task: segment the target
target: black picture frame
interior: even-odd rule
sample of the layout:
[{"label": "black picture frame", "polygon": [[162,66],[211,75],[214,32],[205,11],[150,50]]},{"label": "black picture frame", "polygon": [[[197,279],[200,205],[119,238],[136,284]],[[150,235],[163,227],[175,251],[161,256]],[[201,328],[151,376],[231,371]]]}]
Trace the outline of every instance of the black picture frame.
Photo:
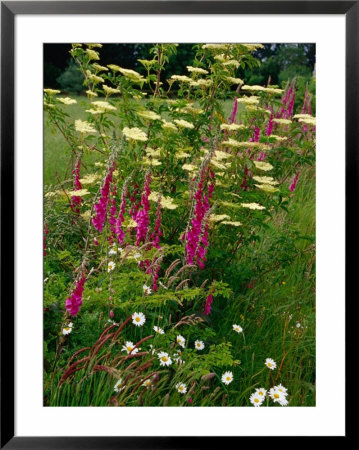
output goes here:
[{"label": "black picture frame", "polygon": [[14,159],[14,56],[15,16],[19,14],[211,14],[336,14],[345,15],[346,25],[346,236],[351,236],[350,242],[346,239],[346,296],[353,290],[356,278],[350,275],[350,257],[358,246],[357,222],[349,219],[350,210],[349,201],[352,207],[358,205],[358,194],[359,106],[359,1],[200,1],[132,1],[1,1],[1,217],[1,391],[1,433],[0,448],[13,449],[116,449],[142,448],[146,449],[169,448],[199,448],[210,445],[223,445],[223,437],[42,437],[14,436],[15,411],[14,406],[14,285],[15,280],[14,267],[14,178],[15,174]]}]

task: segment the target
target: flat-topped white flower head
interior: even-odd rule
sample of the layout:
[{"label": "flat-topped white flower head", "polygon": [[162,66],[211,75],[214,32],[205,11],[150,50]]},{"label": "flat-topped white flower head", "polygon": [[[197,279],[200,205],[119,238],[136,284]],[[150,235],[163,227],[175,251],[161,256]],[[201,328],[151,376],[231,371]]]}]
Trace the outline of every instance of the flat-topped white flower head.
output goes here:
[{"label": "flat-topped white flower head", "polygon": [[273,370],[277,367],[276,362],[272,359],[271,358],[267,358],[265,361],[265,365],[271,370]]},{"label": "flat-topped white flower head", "polygon": [[205,346],[203,342],[204,341],[196,340],[194,345],[196,350],[203,350]]},{"label": "flat-topped white flower head", "polygon": [[76,131],[77,131],[84,134],[96,133],[97,132],[95,128],[93,128],[91,124],[89,122],[80,120],[75,120],[75,127]]},{"label": "flat-topped white flower head", "polygon": [[141,312],[137,313],[136,311],[132,316],[132,323],[137,326],[143,326],[146,320],[146,319],[145,315]]},{"label": "flat-topped white flower head", "polygon": [[182,383],[178,383],[176,386],[177,391],[182,394],[185,394],[187,392],[187,388],[186,384]]},{"label": "flat-topped white flower head", "polygon": [[172,361],[168,354],[169,353],[163,352],[159,352],[158,355],[160,361],[160,365],[163,366],[170,366],[172,363]]},{"label": "flat-topped white flower head", "polygon": [[229,385],[233,380],[233,373],[231,371],[227,371],[222,375],[221,380],[224,384]]}]

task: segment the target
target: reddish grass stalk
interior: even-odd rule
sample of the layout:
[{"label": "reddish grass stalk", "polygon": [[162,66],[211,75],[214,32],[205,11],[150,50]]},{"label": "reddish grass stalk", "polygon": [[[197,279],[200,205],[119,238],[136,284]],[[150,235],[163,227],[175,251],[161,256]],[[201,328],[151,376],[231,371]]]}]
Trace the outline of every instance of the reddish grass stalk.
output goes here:
[{"label": "reddish grass stalk", "polygon": [[100,336],[98,340],[98,341],[102,339],[108,332],[109,331],[113,328],[117,326],[117,324],[112,324],[112,325],[105,329],[101,335]]},{"label": "reddish grass stalk", "polygon": [[149,335],[151,336],[148,336],[142,339],[135,344],[134,349],[136,348],[144,342],[154,337],[152,336],[154,335]]},{"label": "reddish grass stalk", "polygon": [[132,317],[132,313],[120,326],[118,330],[114,333],[112,341],[114,342],[117,338],[118,336],[121,332],[124,327],[128,324]]},{"label": "reddish grass stalk", "polygon": [[71,371],[67,370],[63,375],[60,380],[59,385],[60,386],[73,374],[78,371],[83,369],[85,366],[84,364],[83,366],[72,369]]},{"label": "reddish grass stalk", "polygon": [[113,335],[113,333],[111,333],[106,336],[106,337],[102,339],[97,347],[96,347],[91,355],[91,359],[92,359],[96,356],[99,351],[103,346]]},{"label": "reddish grass stalk", "polygon": [[68,365],[74,360],[73,359],[81,353],[83,352],[91,349],[91,347],[86,347],[84,348],[79,350],[74,353],[70,359],[69,358]]}]

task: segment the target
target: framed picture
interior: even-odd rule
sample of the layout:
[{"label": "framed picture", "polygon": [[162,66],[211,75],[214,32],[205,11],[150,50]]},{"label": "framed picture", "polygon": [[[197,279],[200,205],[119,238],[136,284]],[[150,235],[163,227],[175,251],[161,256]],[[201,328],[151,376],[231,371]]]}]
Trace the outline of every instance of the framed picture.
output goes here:
[{"label": "framed picture", "polygon": [[1,448],[197,448],[225,438],[292,436],[346,436],[345,409],[345,295],[355,283],[348,273],[350,249],[345,253],[345,236],[350,235],[350,248],[356,243],[355,221],[347,219],[350,206],[357,203],[358,46],[359,2],[197,1],[31,2],[1,1]]}]

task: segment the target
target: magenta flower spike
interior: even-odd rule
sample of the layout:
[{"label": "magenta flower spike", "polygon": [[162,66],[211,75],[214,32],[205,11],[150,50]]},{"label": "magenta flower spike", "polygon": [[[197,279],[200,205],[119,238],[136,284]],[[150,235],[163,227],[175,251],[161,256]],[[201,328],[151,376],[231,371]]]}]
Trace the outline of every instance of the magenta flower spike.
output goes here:
[{"label": "magenta flower spike", "polygon": [[235,120],[238,107],[237,97],[235,97],[233,107],[230,118],[229,117],[230,123],[230,124],[234,123]]},{"label": "magenta flower spike", "polygon": [[289,189],[292,193],[294,191],[298,182],[299,176],[299,172],[297,172],[294,177],[289,187]]},{"label": "magenta flower spike", "polygon": [[151,192],[150,189],[151,177],[148,172],[145,177],[144,191],[141,198],[141,202],[142,208],[137,213],[135,220],[137,222],[136,237],[136,244],[137,246],[146,241],[147,234],[149,225],[149,214],[150,206],[148,198]]},{"label": "magenta flower spike", "polygon": [[204,315],[209,315],[211,313],[211,309],[213,301],[213,297],[212,293],[207,296],[204,311]]},{"label": "magenta flower spike", "polygon": [[80,309],[83,302],[82,297],[84,289],[84,285],[86,280],[84,273],[82,273],[76,282],[76,285],[70,296],[66,299],[65,306],[67,310],[71,315],[75,317],[78,313]]},{"label": "magenta flower spike", "polygon": [[109,201],[110,191],[112,179],[113,172],[115,168],[115,163],[109,170],[105,178],[103,186],[101,190],[101,195],[99,200],[94,206],[95,214],[92,219],[92,223],[96,230],[101,233],[104,227],[106,220],[107,216],[107,212]]}]

